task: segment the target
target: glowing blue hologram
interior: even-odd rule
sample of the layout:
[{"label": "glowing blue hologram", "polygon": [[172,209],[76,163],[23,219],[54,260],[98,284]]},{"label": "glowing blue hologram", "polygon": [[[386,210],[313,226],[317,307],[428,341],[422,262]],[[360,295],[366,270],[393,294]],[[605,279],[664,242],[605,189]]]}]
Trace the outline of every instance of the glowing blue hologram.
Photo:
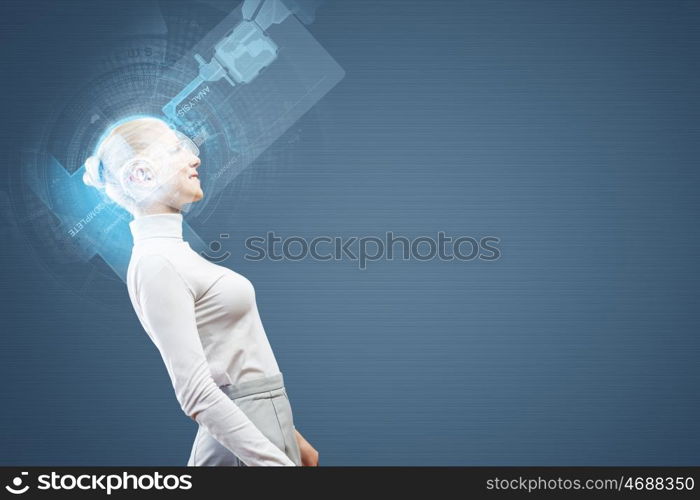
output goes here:
[{"label": "glowing blue hologram", "polygon": [[[30,188],[60,221],[59,230],[65,238],[73,242],[82,259],[88,261],[98,253],[121,280],[125,282],[133,241],[127,222],[133,218],[129,213],[98,190],[84,184],[82,178],[85,171],[84,165],[71,174],[54,156],[48,156],[48,165],[42,166],[42,162],[38,161],[27,164]],[[191,248],[198,252],[206,251],[209,247],[193,229],[183,219],[183,232]]]},{"label": "glowing blue hologram", "polygon": [[241,9],[243,19],[248,20],[252,20],[259,8],[262,1],[260,0],[246,0],[243,4]]},{"label": "glowing blue hologram", "polygon": [[277,58],[278,47],[254,22],[244,21],[233,30],[232,34],[218,43],[215,47],[215,57],[218,62],[225,67],[236,82],[247,83],[251,81],[259,74],[261,70]]},{"label": "glowing blue hologram", "polygon": [[[174,98],[162,108],[164,114],[175,123],[180,124],[182,123],[179,118],[190,109],[193,104],[187,104],[178,111],[177,106],[181,103],[201,85],[207,81],[213,82],[225,78],[232,86],[236,83],[230,79],[221,65],[215,58],[210,63],[206,63],[199,54],[195,54],[195,59],[200,63],[200,74],[191,82]],[[195,97],[193,103],[202,99],[208,92],[208,88],[201,91]]]},{"label": "glowing blue hologram", "polygon": [[274,0],[260,1],[248,0],[232,12],[216,26],[164,75],[163,82],[182,82],[183,75],[198,68],[199,76],[192,81],[183,81],[184,90],[176,89],[178,95],[162,108],[168,119],[193,136],[199,136],[203,127],[208,132],[207,151],[201,178],[203,190],[210,198],[221,190],[271,145],[344,77],[345,72],[296,16],[297,12],[304,15],[305,19],[314,19],[309,5],[318,1],[304,2],[300,0]]},{"label": "glowing blue hologram", "polygon": [[[170,72],[156,81],[176,84],[165,97],[178,93],[162,109],[172,127],[188,132],[197,147],[206,142],[207,169],[203,169],[204,192],[210,200],[344,77],[344,71],[304,27],[303,21],[313,20],[313,13],[303,7],[318,0],[246,0],[202,39]],[[82,182],[85,167],[75,165],[72,173],[53,156],[42,156],[25,168],[30,187],[61,223],[54,229],[66,242],[76,247],[81,258],[87,260],[97,255],[124,281],[133,243],[128,223],[133,217],[109,197]],[[201,254],[210,248],[184,220],[183,235],[192,249]],[[106,135],[114,126],[137,116],[120,117],[120,121],[103,128],[101,115],[92,110],[84,117]],[[163,106],[161,101],[139,108],[153,110]],[[95,143],[91,137],[88,148],[101,142],[105,135]],[[197,75],[190,82],[182,74]]]},{"label": "glowing blue hologram", "polygon": [[283,0],[288,9],[303,23],[306,25],[312,24],[315,19],[315,11],[318,6],[322,4],[324,0]]},{"label": "glowing blue hologram", "polygon": [[265,34],[264,30],[272,24],[279,24],[292,14],[280,0],[246,0],[241,8],[243,19],[231,32],[214,46],[214,56],[208,64],[199,53],[193,56],[199,64],[199,74],[176,96],[162,108],[164,114],[176,123],[181,123],[180,119],[192,105],[182,107],[178,111],[178,106],[204,82],[212,82],[224,79],[232,86],[238,84],[251,82],[266,67],[277,58],[278,47],[272,39]]},{"label": "glowing blue hologram", "polygon": [[291,13],[282,0],[269,0],[264,2],[260,9],[254,17],[254,19],[257,24],[262,30],[266,30],[273,24],[281,24]]}]

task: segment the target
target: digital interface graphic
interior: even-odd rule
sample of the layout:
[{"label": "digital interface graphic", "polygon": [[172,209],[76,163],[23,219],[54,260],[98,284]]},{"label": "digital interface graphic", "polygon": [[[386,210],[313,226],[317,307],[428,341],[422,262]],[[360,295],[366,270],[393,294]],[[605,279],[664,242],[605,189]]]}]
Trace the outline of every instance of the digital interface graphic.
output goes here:
[{"label": "digital interface graphic", "polygon": [[[132,244],[127,224],[131,217],[128,212],[83,184],[84,162],[106,130],[118,123],[135,116],[159,116],[192,139],[201,149],[204,161],[212,167],[201,176],[202,187],[208,194],[207,201],[214,200],[220,192],[343,78],[344,71],[314,38],[305,24],[312,22],[318,2],[290,0],[246,0],[200,37],[196,44],[173,59],[174,50],[191,40],[179,38],[177,32],[169,31],[165,34],[155,15],[150,25],[152,32],[148,38],[137,36],[125,39],[123,51],[130,55],[128,64],[119,63],[122,59],[106,57],[101,66],[92,69],[93,77],[85,82],[85,88],[79,89],[52,123],[46,124],[41,137],[30,137],[24,147],[22,172],[27,187],[36,198],[32,203],[34,216],[48,221],[57,248],[83,264],[99,257],[123,282]],[[184,231],[193,249],[205,253],[209,247],[186,222]],[[212,209],[205,203],[183,209],[192,215]]]}]

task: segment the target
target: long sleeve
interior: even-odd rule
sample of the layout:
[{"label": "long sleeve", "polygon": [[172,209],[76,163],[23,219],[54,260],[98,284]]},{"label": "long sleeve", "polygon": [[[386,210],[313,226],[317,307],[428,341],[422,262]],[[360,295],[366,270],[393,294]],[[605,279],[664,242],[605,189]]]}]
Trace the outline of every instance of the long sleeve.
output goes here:
[{"label": "long sleeve", "polygon": [[261,432],[242,410],[220,389],[211,375],[198,332],[196,322],[193,292],[168,259],[159,255],[144,255],[137,264],[135,271],[135,298],[141,313],[141,322],[160,352],[174,388],[177,399],[184,413],[201,425],[218,441],[247,465],[274,465],[295,466],[294,462]]}]

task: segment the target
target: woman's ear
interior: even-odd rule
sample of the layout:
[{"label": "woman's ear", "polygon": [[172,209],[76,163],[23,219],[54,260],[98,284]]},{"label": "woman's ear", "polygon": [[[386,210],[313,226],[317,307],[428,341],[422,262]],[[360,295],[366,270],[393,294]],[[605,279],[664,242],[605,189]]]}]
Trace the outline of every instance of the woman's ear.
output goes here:
[{"label": "woman's ear", "polygon": [[153,164],[148,158],[136,158],[129,161],[124,167],[124,175],[126,180],[136,188],[143,187],[149,187],[155,183],[156,175],[155,169]]},{"label": "woman's ear", "polygon": [[156,191],[158,180],[155,166],[150,159],[141,156],[129,160],[122,168],[122,173],[121,182],[123,190],[134,200],[139,202],[144,200]]}]

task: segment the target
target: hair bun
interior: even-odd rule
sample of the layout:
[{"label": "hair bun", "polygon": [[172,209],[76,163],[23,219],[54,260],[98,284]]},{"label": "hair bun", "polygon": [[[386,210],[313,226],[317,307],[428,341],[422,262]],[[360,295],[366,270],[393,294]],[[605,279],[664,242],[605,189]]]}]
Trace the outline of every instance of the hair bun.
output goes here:
[{"label": "hair bun", "polygon": [[89,185],[100,189],[104,187],[105,183],[100,174],[100,159],[95,156],[89,156],[85,162],[85,172],[83,176],[83,182],[87,185]]}]

